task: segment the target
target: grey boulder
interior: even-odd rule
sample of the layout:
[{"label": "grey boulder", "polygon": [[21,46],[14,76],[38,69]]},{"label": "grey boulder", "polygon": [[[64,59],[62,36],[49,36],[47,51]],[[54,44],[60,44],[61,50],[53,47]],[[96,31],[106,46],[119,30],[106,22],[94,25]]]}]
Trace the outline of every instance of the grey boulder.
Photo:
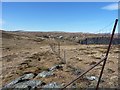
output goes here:
[{"label": "grey boulder", "polygon": [[44,77],[42,78],[48,77],[54,75],[53,72],[49,71],[44,71],[40,73],[35,77],[39,78],[37,77]]},{"label": "grey boulder", "polygon": [[59,88],[63,87],[59,84],[55,82],[53,82],[48,84],[44,86],[42,87],[44,88],[48,88],[46,89],[53,88]]}]

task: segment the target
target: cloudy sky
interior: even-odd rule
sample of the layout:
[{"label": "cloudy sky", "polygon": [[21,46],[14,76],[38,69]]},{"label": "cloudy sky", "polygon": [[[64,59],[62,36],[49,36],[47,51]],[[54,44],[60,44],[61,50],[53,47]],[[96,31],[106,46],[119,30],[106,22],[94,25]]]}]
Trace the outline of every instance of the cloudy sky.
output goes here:
[{"label": "cloudy sky", "polygon": [[110,2],[9,2],[10,3],[6,2],[2,3],[2,19],[0,19],[0,24],[2,24],[2,29],[7,30],[13,31],[17,30],[36,31],[56,31],[75,32],[88,32],[92,33],[103,32],[103,31],[106,33],[110,31],[112,29],[113,25],[115,19],[118,18],[118,3]]}]

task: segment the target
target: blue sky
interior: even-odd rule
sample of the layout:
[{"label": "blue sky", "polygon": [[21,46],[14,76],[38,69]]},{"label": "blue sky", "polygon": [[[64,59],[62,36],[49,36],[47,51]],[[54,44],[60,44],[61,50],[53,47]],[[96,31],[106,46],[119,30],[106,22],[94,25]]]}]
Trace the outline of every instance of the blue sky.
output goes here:
[{"label": "blue sky", "polygon": [[12,31],[18,30],[35,31],[55,31],[74,32],[89,32],[91,33],[98,32],[103,28],[111,23],[111,26],[108,27],[106,31],[110,31],[110,30],[113,26],[114,21],[118,16],[117,3],[109,2],[5,2],[3,3],[2,4],[2,29]]}]

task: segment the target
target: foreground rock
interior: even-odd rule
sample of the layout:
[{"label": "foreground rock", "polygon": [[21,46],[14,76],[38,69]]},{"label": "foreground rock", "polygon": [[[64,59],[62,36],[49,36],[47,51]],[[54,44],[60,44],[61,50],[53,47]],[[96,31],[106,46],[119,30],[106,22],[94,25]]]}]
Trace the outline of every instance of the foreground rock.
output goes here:
[{"label": "foreground rock", "polygon": [[35,77],[36,76],[32,73],[28,73],[30,74],[26,74],[21,77],[23,80],[26,79],[31,79]]},{"label": "foreground rock", "polygon": [[54,75],[53,72],[49,71],[44,71],[40,73],[36,76],[37,78],[42,77],[44,78],[47,77]]},{"label": "foreground rock", "polygon": [[28,81],[29,80],[33,78],[34,76],[34,74],[32,73],[28,73],[30,74],[26,74],[14,80],[5,86],[5,88],[7,88],[11,87],[20,82]]},{"label": "foreground rock", "polygon": [[40,85],[42,85],[42,81],[35,80],[31,80],[29,81],[21,82],[14,85],[13,88],[34,88]]},{"label": "foreground rock", "polygon": [[6,85],[2,88],[3,90],[9,88],[16,88],[14,89],[21,88],[34,88],[38,86],[42,85],[43,82],[38,80],[29,80],[33,78],[34,78],[34,74],[32,73],[28,74],[26,74],[14,80],[8,84]]},{"label": "foreground rock", "polygon": [[10,86],[6,85],[8,86],[2,88],[2,90],[11,89],[9,88],[16,89],[24,89],[37,88],[37,86],[43,85],[42,84],[43,82],[42,81],[34,80],[28,80],[30,81],[25,81],[17,83],[13,85],[8,85]]},{"label": "foreground rock", "polygon": [[95,80],[98,81],[98,78],[95,76],[86,76],[86,80],[87,79],[91,81]]},{"label": "foreground rock", "polygon": [[42,77],[43,78],[51,76],[55,75],[54,74],[53,72],[57,69],[62,69],[64,67],[61,65],[56,65],[48,69],[48,71],[44,71],[40,73],[36,76],[37,78]]},{"label": "foreground rock", "polygon": [[[43,85],[43,89],[55,88],[62,88],[62,85],[59,84],[55,82],[53,82],[48,84],[44,86]],[[57,89],[57,90],[58,90],[59,89]]]}]

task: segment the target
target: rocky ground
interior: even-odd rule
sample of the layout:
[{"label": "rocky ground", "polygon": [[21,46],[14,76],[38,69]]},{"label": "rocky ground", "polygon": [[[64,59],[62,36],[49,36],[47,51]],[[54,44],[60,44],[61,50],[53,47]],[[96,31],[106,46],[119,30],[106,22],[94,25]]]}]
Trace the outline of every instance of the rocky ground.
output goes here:
[{"label": "rocky ground", "polygon": [[[61,37],[58,37],[58,39],[54,38],[55,39],[46,36],[48,35],[40,34],[43,36],[38,36],[40,35],[35,33],[35,34],[16,32],[2,32],[2,60],[0,60],[0,63],[2,63],[2,74],[1,72],[2,77],[2,81],[1,85],[4,87],[16,87],[14,88],[27,87],[29,86],[43,88],[56,87],[56,88],[65,86],[67,84],[74,79],[83,72],[91,67],[101,60],[104,56],[106,52],[108,45],[81,45],[71,40],[65,39],[61,39]],[[102,80],[100,83],[100,87],[109,88],[119,87],[118,86],[118,61],[119,57],[118,55],[120,52],[118,49],[118,45],[113,45],[111,48],[105,69],[103,75]],[[68,87],[87,88],[91,87],[95,88],[99,75],[102,65],[102,63],[81,78],[71,85]],[[60,54],[59,51],[59,42],[60,44]],[[63,34],[62,37],[64,36],[65,37]]]}]

